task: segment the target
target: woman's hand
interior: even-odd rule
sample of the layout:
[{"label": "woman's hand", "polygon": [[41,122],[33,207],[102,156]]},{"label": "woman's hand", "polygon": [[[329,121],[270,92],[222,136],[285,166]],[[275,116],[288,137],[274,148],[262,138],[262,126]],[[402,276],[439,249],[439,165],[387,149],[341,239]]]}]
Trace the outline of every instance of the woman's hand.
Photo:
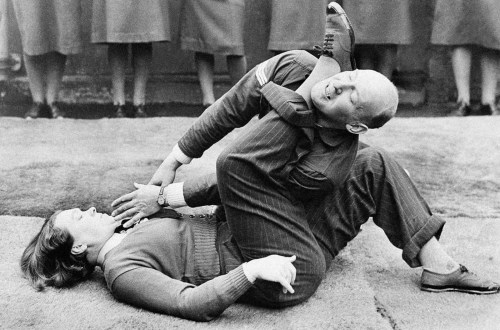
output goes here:
[{"label": "woman's hand", "polygon": [[243,270],[249,281],[253,283],[256,279],[260,279],[280,283],[283,288],[283,293],[288,293],[286,292],[294,293],[292,286],[294,284],[296,276],[296,269],[292,263],[296,260],[296,256],[287,257],[276,255],[269,255],[271,256],[252,260],[244,264],[243,265]]},{"label": "woman's hand", "polygon": [[170,184],[174,181],[176,171],[182,164],[176,160],[172,153],[167,156],[167,157],[158,168],[149,182],[148,185],[166,186]]},{"label": "woman's hand", "polygon": [[127,218],[131,218],[124,225],[125,228],[129,227],[134,223],[139,220],[160,211],[161,207],[157,202],[158,194],[159,196],[160,187],[152,185],[146,185],[135,183],[134,184],[137,190],[122,196],[112,202],[111,206],[116,209],[110,215],[114,217],[115,221],[120,221]]}]

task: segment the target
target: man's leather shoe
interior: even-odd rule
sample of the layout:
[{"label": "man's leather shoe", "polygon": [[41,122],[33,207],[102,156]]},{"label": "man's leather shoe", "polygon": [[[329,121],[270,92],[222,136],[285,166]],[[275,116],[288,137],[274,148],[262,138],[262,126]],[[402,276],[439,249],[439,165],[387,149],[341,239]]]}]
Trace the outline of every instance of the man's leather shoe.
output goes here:
[{"label": "man's leather shoe", "polygon": [[353,28],[343,8],[337,2],[330,2],[327,7],[326,23],[325,28],[325,39],[322,47],[314,47],[318,50],[320,50],[320,54],[324,56],[329,56],[335,59],[339,64],[342,71],[348,71],[356,69],[354,54],[355,37]]},{"label": "man's leather shoe", "polygon": [[449,274],[440,274],[424,269],[421,279],[421,291],[439,292],[456,291],[475,294],[489,294],[498,293],[500,289],[500,284],[487,280],[479,278],[478,276],[471,272],[470,273],[465,266],[462,265],[455,271]]}]

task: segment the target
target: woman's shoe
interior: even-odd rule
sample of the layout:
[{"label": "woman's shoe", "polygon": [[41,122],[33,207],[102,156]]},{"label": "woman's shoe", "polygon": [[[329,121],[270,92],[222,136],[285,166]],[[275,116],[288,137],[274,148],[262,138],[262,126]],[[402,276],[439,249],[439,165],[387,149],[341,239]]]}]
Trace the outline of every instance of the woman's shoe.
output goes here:
[{"label": "woman's shoe", "polygon": [[125,105],[119,104],[115,105],[114,104],[115,112],[115,117],[118,118],[125,118],[126,116],[126,114]]},{"label": "woman's shoe", "polygon": [[469,116],[471,113],[472,109],[469,104],[464,103],[460,103],[459,107],[455,110],[449,113],[448,116],[454,117],[459,116]]},{"label": "woman's shoe", "polygon": [[492,104],[481,104],[481,105],[479,109],[479,113],[482,115],[493,115],[498,111],[494,105]]},{"label": "woman's shoe", "polygon": [[37,119],[44,106],[44,104],[39,102],[34,102],[28,111],[24,114],[25,119]]},{"label": "woman's shoe", "polygon": [[53,119],[62,119],[64,118],[65,114],[59,107],[56,103],[53,103],[49,105],[50,113]]},{"label": "woman's shoe", "polygon": [[147,118],[148,116],[146,112],[145,111],[145,105],[143,104],[139,105],[134,105],[134,113],[136,118]]}]

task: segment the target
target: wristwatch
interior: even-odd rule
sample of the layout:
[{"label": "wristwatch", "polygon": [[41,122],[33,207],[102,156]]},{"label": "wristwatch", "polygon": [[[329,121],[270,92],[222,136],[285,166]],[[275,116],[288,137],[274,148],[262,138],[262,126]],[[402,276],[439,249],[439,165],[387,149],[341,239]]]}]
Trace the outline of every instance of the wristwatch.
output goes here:
[{"label": "wristwatch", "polygon": [[157,202],[160,206],[165,207],[169,206],[166,196],[164,196],[164,190],[165,186],[162,186],[159,193],[157,200]]}]

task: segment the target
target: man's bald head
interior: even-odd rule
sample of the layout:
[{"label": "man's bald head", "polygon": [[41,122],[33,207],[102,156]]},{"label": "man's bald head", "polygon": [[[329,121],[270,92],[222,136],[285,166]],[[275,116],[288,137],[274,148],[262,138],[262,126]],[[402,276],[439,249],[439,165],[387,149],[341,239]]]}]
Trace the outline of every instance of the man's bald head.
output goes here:
[{"label": "man's bald head", "polygon": [[396,87],[384,75],[372,70],[356,70],[341,72],[331,77],[317,83],[311,88],[311,99],[315,107],[318,111],[318,124],[323,127],[340,128],[345,128],[346,125],[368,128],[376,128],[380,127],[393,117],[396,111],[398,103],[398,95]]},{"label": "man's bald head", "polygon": [[372,70],[358,70],[358,80],[360,83],[358,87],[360,95],[358,109],[359,107],[360,113],[359,120],[370,128],[378,128],[382,126],[394,116],[396,112],[399,100],[397,88],[395,86],[389,79],[380,73]]}]

